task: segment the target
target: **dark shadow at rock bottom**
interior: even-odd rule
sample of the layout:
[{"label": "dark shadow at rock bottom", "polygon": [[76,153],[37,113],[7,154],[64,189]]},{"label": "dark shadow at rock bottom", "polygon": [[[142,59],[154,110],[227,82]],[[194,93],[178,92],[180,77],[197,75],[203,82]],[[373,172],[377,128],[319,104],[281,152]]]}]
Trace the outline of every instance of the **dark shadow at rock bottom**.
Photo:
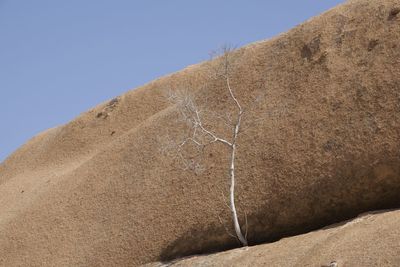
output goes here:
[{"label": "dark shadow at rock bottom", "polygon": [[[280,199],[274,203],[270,203],[259,211],[248,216],[248,227],[249,231],[248,240],[250,246],[259,244],[275,242],[283,238],[302,234],[355,218],[362,213],[379,210],[400,208],[400,162],[393,158],[387,158],[383,163],[376,165],[369,165],[364,162],[345,162],[336,172],[332,179],[321,179],[318,183],[305,187],[301,195],[284,196],[284,200]],[[196,255],[214,253],[240,247],[240,243],[232,237],[227,234],[225,227],[221,224],[215,224],[205,227],[191,229],[164,249],[159,259],[163,262],[167,262],[179,258]]]}]

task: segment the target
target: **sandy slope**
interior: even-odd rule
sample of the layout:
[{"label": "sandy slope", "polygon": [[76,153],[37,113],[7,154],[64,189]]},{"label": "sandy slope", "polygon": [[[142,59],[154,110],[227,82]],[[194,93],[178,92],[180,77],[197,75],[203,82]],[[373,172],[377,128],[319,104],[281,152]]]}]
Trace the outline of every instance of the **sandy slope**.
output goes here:
[{"label": "sandy slope", "polygon": [[[364,211],[398,206],[400,202],[400,146],[399,142],[400,124],[400,19],[398,13],[399,3],[394,0],[355,0],[336,8],[272,40],[255,43],[239,50],[232,84],[242,104],[248,107],[255,96],[266,94],[254,117],[265,119],[241,136],[238,159],[237,198],[241,220],[247,212],[249,221],[249,240],[251,244],[275,240],[283,236],[298,234],[355,216]],[[224,85],[221,81],[209,79],[209,69],[219,62],[206,62],[160,79],[86,112],[66,125],[49,130],[33,138],[0,165],[0,264],[4,266],[129,266],[203,252],[235,247],[238,243],[228,235],[218,216],[230,227],[229,212],[221,199],[221,191],[226,192],[228,185],[226,170],[227,159],[222,147],[216,146],[206,151],[204,161],[207,170],[199,175],[181,170],[173,160],[160,153],[167,137],[180,138],[185,127],[177,121],[177,109],[164,97],[169,89],[188,88],[201,102],[206,99],[209,110],[225,113],[230,108]],[[227,134],[222,124],[210,124],[218,133]]]}]

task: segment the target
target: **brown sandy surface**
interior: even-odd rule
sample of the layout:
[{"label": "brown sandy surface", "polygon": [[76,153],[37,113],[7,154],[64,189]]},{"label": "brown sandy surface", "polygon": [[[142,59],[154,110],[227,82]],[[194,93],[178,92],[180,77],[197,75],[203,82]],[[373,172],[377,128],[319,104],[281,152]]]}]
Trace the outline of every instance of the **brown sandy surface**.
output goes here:
[{"label": "brown sandy surface", "polygon": [[[396,0],[352,0],[271,40],[251,44],[237,51],[232,85],[243,106],[249,106],[255,96],[265,95],[253,118],[263,119],[240,137],[237,162],[237,204],[241,221],[247,213],[250,244],[258,244],[309,231],[356,216],[362,212],[384,208],[398,207],[400,203],[400,13],[400,3]],[[208,109],[225,114],[231,105],[223,82],[209,79],[209,70],[219,62],[211,60],[155,81],[86,112],[68,124],[47,131],[35,137],[0,164],[0,266],[133,266],[156,261],[236,247],[238,242],[228,235],[224,226],[230,227],[230,214],[221,198],[221,192],[228,191],[227,158],[223,147],[216,145],[205,151],[204,164],[206,170],[199,174],[182,171],[175,161],[162,153],[167,137],[180,138],[186,128],[177,121],[177,108],[165,99],[169,89],[187,88],[203,105],[206,99]],[[222,124],[211,120],[209,127],[222,134],[227,133]],[[316,262],[326,259],[316,252]],[[386,242],[383,234],[379,242]]]},{"label": "brown sandy surface", "polygon": [[325,267],[334,267],[334,262],[340,267],[350,267],[373,266],[381,267],[388,266],[400,266],[400,211],[384,211],[377,213],[365,214],[353,220],[324,228],[320,230],[293,237],[285,238],[277,242],[246,248],[241,248],[206,256],[194,256],[166,264],[158,263],[147,264],[146,267],[170,266],[178,267],[191,266],[201,266],[205,267],[212,266],[263,266],[278,267],[285,266],[302,267],[306,266]]}]

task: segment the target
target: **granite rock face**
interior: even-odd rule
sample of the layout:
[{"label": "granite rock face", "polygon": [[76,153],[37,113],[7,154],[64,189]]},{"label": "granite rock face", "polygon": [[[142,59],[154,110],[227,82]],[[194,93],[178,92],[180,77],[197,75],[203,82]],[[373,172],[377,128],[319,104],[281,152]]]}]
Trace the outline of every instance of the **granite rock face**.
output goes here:
[{"label": "granite rock face", "polygon": [[[232,77],[232,86],[243,106],[252,106],[254,96],[263,96],[249,121],[256,118],[262,118],[239,138],[237,162],[237,204],[240,220],[248,219],[248,238],[251,245],[274,241],[286,236],[297,235],[377,209],[398,207],[400,203],[400,26],[399,3],[395,0],[351,0],[273,39],[248,45],[238,50]],[[231,107],[225,85],[217,80],[210,80],[209,71],[218,63],[218,59],[196,65],[157,80],[92,109],[65,125],[47,131],[33,138],[0,165],[0,266],[132,266],[157,261],[166,261],[179,257],[237,247],[238,242],[227,234],[226,227],[231,228],[230,213],[220,196],[228,190],[227,164],[228,158],[223,147],[216,145],[206,150],[203,159],[204,171],[197,173],[183,171],[173,159],[160,152],[165,145],[165,137],[180,138],[186,129],[177,119],[179,112],[166,98],[169,88],[185,88],[210,110],[226,115]],[[228,134],[222,123],[209,124],[217,133]]]},{"label": "granite rock face", "polygon": [[[193,267],[200,266],[204,267],[219,266],[269,266],[273,267],[290,266],[342,267],[347,266],[400,266],[400,231],[398,226],[400,222],[400,210],[392,210],[363,214],[355,219],[327,227],[320,230],[297,236],[285,238],[277,242],[245,248],[240,248],[210,255],[198,256],[193,256],[168,263],[163,266],[183,267],[188,266]],[[145,264],[146,267],[157,267],[164,265],[160,263]]]}]

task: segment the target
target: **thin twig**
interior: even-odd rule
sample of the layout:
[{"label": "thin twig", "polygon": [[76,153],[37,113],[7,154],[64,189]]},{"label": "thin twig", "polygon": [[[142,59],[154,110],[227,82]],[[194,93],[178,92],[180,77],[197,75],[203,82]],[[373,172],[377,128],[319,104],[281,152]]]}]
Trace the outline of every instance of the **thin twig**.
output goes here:
[{"label": "thin twig", "polygon": [[237,240],[238,240],[237,237],[238,236],[233,235],[222,221],[221,217],[218,215],[219,220],[220,222],[223,226],[228,234],[229,235]]},{"label": "thin twig", "polygon": [[244,211],[245,215],[245,238],[247,241],[248,229],[248,224],[247,215],[246,211]]}]

